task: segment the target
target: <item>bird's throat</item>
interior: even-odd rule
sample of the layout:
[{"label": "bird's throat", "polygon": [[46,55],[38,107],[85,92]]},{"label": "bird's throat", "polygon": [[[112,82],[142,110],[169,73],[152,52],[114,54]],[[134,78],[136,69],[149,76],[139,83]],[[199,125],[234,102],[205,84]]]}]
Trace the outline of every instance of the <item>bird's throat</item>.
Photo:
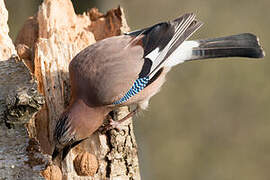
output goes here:
[{"label": "bird's throat", "polygon": [[91,107],[84,103],[84,101],[80,99],[76,99],[78,100],[73,101],[69,108],[69,114],[71,121],[71,126],[76,135],[75,135],[77,140],[84,139],[90,136],[102,125],[103,121],[106,117],[109,112],[109,110],[105,107]]}]

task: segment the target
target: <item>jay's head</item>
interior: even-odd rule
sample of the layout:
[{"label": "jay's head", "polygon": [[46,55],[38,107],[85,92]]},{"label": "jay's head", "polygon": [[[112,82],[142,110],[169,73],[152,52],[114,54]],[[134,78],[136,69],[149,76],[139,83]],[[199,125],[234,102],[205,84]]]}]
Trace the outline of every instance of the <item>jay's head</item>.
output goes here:
[{"label": "jay's head", "polygon": [[52,156],[53,161],[59,154],[62,160],[64,159],[72,147],[76,146],[76,145],[80,142],[76,141],[75,133],[76,134],[75,130],[72,128],[71,123],[72,119],[71,121],[72,116],[71,116],[69,111],[65,111],[60,117],[56,124],[56,125],[53,138],[54,138],[55,146]]},{"label": "jay's head", "polygon": [[54,151],[52,155],[53,160],[58,156],[60,156],[60,159],[63,160],[71,149],[90,136],[101,126],[109,111],[108,111],[101,107],[94,108],[85,104],[82,100],[79,99],[74,102],[72,102],[70,106],[62,113],[57,122],[55,127],[53,136],[54,140],[53,139],[54,145]]}]

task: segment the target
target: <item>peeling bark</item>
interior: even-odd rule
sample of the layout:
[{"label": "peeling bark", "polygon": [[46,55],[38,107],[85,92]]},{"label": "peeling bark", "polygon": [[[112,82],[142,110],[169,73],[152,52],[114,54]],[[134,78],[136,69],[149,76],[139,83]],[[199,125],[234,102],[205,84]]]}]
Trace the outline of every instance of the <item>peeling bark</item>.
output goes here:
[{"label": "peeling bark", "polygon": [[[3,179],[28,179],[43,179],[40,175],[40,170],[46,166],[46,158],[40,153],[39,148],[34,149],[30,152],[31,143],[33,148],[36,147],[32,142],[37,142],[33,139],[34,131],[34,127],[30,125],[33,120],[35,114],[40,108],[43,103],[43,98],[36,90],[36,83],[23,61],[20,61],[16,55],[15,47],[8,35],[9,30],[7,25],[8,13],[5,7],[3,0],[0,0],[0,77],[0,153],[0,178]],[[26,164],[30,161],[30,157],[36,161],[35,168],[32,168],[34,164]]]},{"label": "peeling bark", "polygon": [[[41,174],[47,179],[140,179],[137,151],[137,147],[133,131],[132,118],[123,124],[121,131],[111,130],[104,134],[98,131],[88,139],[72,150],[64,161],[58,166],[50,162],[48,154],[52,154],[52,131],[60,114],[68,104],[70,97],[70,91],[68,65],[72,58],[84,48],[104,38],[121,34],[129,30],[121,7],[111,10],[106,14],[102,14],[96,9],[92,9],[88,12],[81,15],[76,15],[70,0],[44,0],[36,15],[28,19],[19,33],[15,42],[17,52],[20,58],[11,55],[16,53],[14,46],[8,36],[7,15],[3,0],[0,0],[0,13],[1,17],[0,22],[0,77],[5,77],[0,79],[0,114],[1,118],[0,131],[0,148],[3,155],[0,155],[0,178],[17,179],[42,179]],[[126,106],[115,112],[115,119],[121,118],[129,112]],[[18,168],[13,168],[13,164],[17,164]],[[10,129],[5,126],[8,125]]]}]

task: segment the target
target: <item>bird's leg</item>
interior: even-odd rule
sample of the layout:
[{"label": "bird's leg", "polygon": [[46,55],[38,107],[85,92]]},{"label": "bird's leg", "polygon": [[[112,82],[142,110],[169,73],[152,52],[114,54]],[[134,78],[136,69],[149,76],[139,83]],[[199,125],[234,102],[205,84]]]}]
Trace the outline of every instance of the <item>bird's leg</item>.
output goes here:
[{"label": "bird's leg", "polygon": [[126,120],[130,118],[134,115],[135,115],[138,110],[138,107],[137,107],[133,110],[123,118],[119,120],[113,120],[113,119],[111,116],[109,119],[109,123],[106,127],[105,125],[105,131],[111,130],[112,129],[116,129],[114,128],[119,129],[120,129],[119,126],[121,124],[126,121]]}]

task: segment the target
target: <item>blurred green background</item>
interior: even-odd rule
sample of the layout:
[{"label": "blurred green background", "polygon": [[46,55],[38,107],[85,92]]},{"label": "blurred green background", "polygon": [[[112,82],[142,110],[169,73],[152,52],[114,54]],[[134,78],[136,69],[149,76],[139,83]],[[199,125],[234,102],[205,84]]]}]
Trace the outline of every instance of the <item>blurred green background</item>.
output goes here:
[{"label": "blurred green background", "polygon": [[[173,69],[169,74],[166,83],[163,87],[162,91],[151,100],[149,110],[139,115],[135,120],[135,129],[139,147],[140,168],[143,179],[152,180],[177,179],[190,180],[270,180],[270,82],[270,64],[267,56],[261,60],[250,60],[238,58],[218,59],[185,63]],[[78,14],[92,7],[97,7],[103,12],[118,5],[124,7],[128,23],[132,30],[150,25],[157,22],[172,19],[186,12],[195,12],[204,25],[192,38],[202,38],[215,37],[246,32],[251,32],[259,36],[267,55],[270,47],[269,34],[270,23],[269,0],[228,0],[224,1],[212,0],[119,0],[115,1],[97,0],[74,0],[74,6]],[[14,38],[28,16],[33,15],[37,10],[41,0],[5,0],[9,13],[10,35]]]}]

